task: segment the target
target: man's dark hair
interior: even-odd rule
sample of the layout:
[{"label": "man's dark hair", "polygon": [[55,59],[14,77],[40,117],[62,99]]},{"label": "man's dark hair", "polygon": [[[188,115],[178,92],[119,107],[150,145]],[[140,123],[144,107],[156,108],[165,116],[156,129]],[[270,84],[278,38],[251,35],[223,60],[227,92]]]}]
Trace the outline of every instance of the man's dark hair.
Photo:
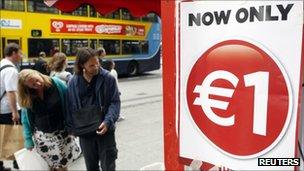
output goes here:
[{"label": "man's dark hair", "polygon": [[105,49],[102,47],[101,47],[97,49],[97,55],[99,56],[103,53],[105,53]]},{"label": "man's dark hair", "polygon": [[75,74],[80,75],[83,73],[83,65],[90,59],[97,56],[97,55],[96,51],[89,47],[84,47],[86,48],[79,48],[76,55],[76,58],[74,66],[74,70]]},{"label": "man's dark hair", "polygon": [[16,53],[19,53],[17,52],[21,49],[19,45],[15,43],[9,43],[4,49],[4,55],[5,57],[9,57],[13,55],[14,51]]},{"label": "man's dark hair", "polygon": [[39,57],[44,58],[46,57],[46,53],[43,51],[42,50],[39,54]]},{"label": "man's dark hair", "polygon": [[109,71],[110,71],[115,68],[113,68],[114,64],[114,61],[112,59],[108,59],[108,60],[103,61],[103,66],[102,64],[103,69],[105,69]]}]

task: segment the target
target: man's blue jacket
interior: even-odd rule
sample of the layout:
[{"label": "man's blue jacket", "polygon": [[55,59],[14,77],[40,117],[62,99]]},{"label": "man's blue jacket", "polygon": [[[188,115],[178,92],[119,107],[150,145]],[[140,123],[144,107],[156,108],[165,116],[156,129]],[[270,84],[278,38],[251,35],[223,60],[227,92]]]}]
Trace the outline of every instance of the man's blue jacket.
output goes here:
[{"label": "man's blue jacket", "polygon": [[[104,121],[108,127],[109,130],[115,130],[115,123],[119,117],[120,109],[120,101],[119,92],[115,78],[107,71],[104,69],[100,69],[99,73],[97,77],[95,89],[95,94],[97,97],[97,104],[104,107],[105,111],[105,117]],[[80,75],[75,74],[68,83],[68,86],[66,100],[67,114],[65,119],[66,121],[67,128],[69,132],[73,133],[73,122],[72,115],[81,108],[81,101],[79,93],[80,87],[78,82]]]}]

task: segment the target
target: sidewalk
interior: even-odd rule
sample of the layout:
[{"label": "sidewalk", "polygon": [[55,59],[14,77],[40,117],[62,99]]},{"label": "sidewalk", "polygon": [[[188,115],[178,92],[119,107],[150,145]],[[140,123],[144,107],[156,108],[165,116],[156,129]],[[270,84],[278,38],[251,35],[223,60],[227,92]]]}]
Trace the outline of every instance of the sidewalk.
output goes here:
[{"label": "sidewalk", "polygon": [[[80,170],[78,171],[83,170],[81,171],[86,170],[85,164],[83,156],[81,157],[76,161],[73,163],[72,164],[69,168],[68,166],[68,170],[74,170],[72,171],[76,170],[74,171]],[[17,169],[13,169],[13,161],[11,160],[6,160],[8,161],[4,161],[4,166],[7,168],[11,168],[12,170],[13,171],[17,171]]]},{"label": "sidewalk", "polygon": [[[162,72],[158,70],[156,74],[151,74],[141,78],[134,78],[134,80],[127,79],[123,79],[120,85],[122,92],[121,101],[122,108],[121,112],[126,119],[117,123],[116,132],[116,138],[118,151],[118,158],[116,161],[116,170],[143,170],[161,167],[164,159],[163,152],[163,126],[162,103],[161,78],[158,73]],[[86,170],[84,159],[80,157],[68,170]],[[5,161],[5,166],[12,168],[12,161]],[[152,77],[157,74],[157,77]]]},{"label": "sidewalk", "polygon": [[[117,170],[150,170],[154,168],[159,168],[164,167],[159,163],[163,163],[163,145],[162,122],[162,98],[156,95],[155,97],[151,97],[150,101],[137,99],[131,102],[126,103],[123,108],[123,113],[126,119],[122,121],[117,123],[116,133],[116,137],[118,149]],[[69,168],[69,170],[86,170],[84,160],[82,156],[81,158],[74,162]],[[7,167],[12,168],[12,161],[5,161],[4,165]],[[140,105],[137,104],[141,101]]]}]

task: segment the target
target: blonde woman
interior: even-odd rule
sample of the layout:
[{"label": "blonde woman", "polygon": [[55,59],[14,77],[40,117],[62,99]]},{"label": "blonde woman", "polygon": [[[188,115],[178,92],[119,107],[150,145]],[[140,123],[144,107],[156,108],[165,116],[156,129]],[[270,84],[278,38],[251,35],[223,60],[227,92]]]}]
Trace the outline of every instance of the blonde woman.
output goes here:
[{"label": "blonde woman", "polygon": [[66,82],[68,82],[71,77],[72,76],[70,72],[65,71],[66,68],[68,64],[68,62],[67,58],[65,54],[61,52],[58,52],[54,54],[53,58],[49,61],[48,65],[50,72],[50,76],[53,77],[53,76],[57,77]]},{"label": "blonde woman", "polygon": [[18,85],[19,101],[20,105],[25,109],[22,109],[22,121],[24,128],[25,147],[29,150],[33,149],[34,147],[41,156],[48,164],[51,170],[65,170],[70,163],[78,158],[80,154],[80,148],[75,142],[75,138],[69,135],[65,128],[65,100],[66,86],[62,81],[55,77],[51,78],[34,70],[29,69],[25,69],[20,72]]}]

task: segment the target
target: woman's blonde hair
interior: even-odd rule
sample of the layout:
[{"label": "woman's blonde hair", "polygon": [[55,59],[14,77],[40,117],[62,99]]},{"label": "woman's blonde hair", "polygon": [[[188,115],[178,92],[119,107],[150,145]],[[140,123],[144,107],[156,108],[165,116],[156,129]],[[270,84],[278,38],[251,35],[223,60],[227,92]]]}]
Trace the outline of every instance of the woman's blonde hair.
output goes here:
[{"label": "woman's blonde hair", "polygon": [[58,53],[55,53],[51,59],[48,64],[48,67],[50,71],[60,72],[64,70],[65,68],[67,58],[65,54],[61,52],[56,52]]},{"label": "woman's blonde hair", "polygon": [[19,103],[22,107],[31,108],[32,106],[32,100],[35,96],[36,98],[36,90],[30,88],[24,83],[30,78],[31,78],[36,75],[40,76],[43,79],[45,88],[47,88],[51,86],[52,85],[51,78],[48,76],[42,74],[35,70],[29,69],[24,69],[19,73],[18,88],[18,97]]}]

